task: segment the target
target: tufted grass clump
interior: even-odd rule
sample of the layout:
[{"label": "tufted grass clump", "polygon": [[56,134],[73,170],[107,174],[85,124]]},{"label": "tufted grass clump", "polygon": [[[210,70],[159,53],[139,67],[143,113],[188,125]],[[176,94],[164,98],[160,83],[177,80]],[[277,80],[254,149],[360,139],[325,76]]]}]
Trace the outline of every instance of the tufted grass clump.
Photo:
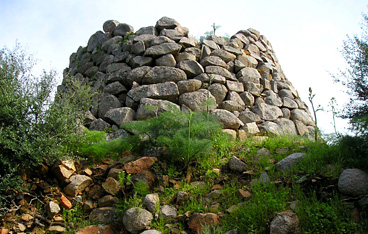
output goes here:
[{"label": "tufted grass clump", "polygon": [[256,184],[252,189],[252,196],[249,200],[245,201],[241,207],[237,210],[229,215],[225,216],[223,222],[227,228],[225,229],[232,229],[236,228],[242,233],[267,233],[269,222],[269,220],[273,218],[275,214],[285,209],[288,205],[288,201],[290,200],[291,188],[282,186],[278,187],[274,184],[268,185],[260,184]]},{"label": "tufted grass clump", "polygon": [[346,208],[343,204],[340,197],[336,194],[331,198],[326,201],[318,200],[315,192],[310,197],[304,196],[306,195],[301,196],[296,211],[300,221],[300,225],[303,233],[337,233],[356,233],[357,229],[360,228],[353,219],[351,214],[351,210]]},{"label": "tufted grass clump", "polygon": [[66,229],[64,233],[70,234],[75,233],[75,230],[78,230],[82,228],[90,225],[90,220],[85,218],[86,215],[81,204],[77,204],[76,206],[69,210],[67,209],[63,209],[62,216],[65,222],[65,227]]},{"label": "tufted grass clump", "polygon": [[226,233],[226,230],[223,230],[223,228],[216,226],[212,227],[209,225],[204,225],[202,231],[201,231],[197,233],[204,234],[221,234]]}]

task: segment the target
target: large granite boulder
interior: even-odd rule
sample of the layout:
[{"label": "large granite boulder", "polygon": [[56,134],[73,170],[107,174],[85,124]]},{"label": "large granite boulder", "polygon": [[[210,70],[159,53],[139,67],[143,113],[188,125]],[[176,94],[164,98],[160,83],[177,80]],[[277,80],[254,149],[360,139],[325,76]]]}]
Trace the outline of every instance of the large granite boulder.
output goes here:
[{"label": "large granite boulder", "polygon": [[154,117],[157,117],[161,112],[180,110],[180,106],[172,102],[166,100],[154,99],[146,98],[142,98],[139,105],[136,115],[137,120],[142,120]]},{"label": "large granite boulder", "polygon": [[142,84],[151,84],[162,83],[172,81],[176,83],[179,81],[188,79],[187,78],[187,76],[183,70],[177,68],[162,66],[159,66],[152,68],[145,76],[142,80]]},{"label": "large granite boulder", "polygon": [[291,210],[287,210],[279,213],[277,215],[272,221],[270,227],[270,234],[286,234],[293,233],[295,234],[300,233],[299,222],[298,216],[293,212]]},{"label": "large granite boulder", "polygon": [[215,115],[216,115],[223,124],[225,129],[229,128],[230,129],[238,130],[239,127],[244,125],[234,114],[229,111],[221,109],[216,109],[210,112]]},{"label": "large granite boulder", "polygon": [[144,52],[144,56],[148,56],[157,57],[168,54],[172,54],[175,55],[179,52],[182,47],[181,45],[174,43],[173,43],[167,42],[169,43],[165,43],[153,46],[149,48]]},{"label": "large granite boulder", "polygon": [[368,173],[365,172],[359,169],[353,168],[355,169],[345,169],[341,174],[338,181],[338,188],[341,193],[352,196],[358,196],[366,194],[368,194]]},{"label": "large granite boulder", "polygon": [[285,171],[283,172],[289,171],[302,160],[302,159],[306,157],[306,154],[304,153],[293,153],[277,163],[276,166],[276,168],[280,171]]},{"label": "large granite boulder", "polygon": [[107,95],[103,98],[102,99],[99,104],[99,111],[98,115],[100,118],[104,118],[106,113],[110,110],[116,108],[120,107],[121,106],[121,102],[118,99],[118,98],[113,95],[109,94],[111,95]]},{"label": "large granite boulder", "polygon": [[188,107],[193,111],[199,111],[212,110],[216,108],[216,102],[215,98],[208,90],[202,89],[197,91],[189,93],[185,93],[179,96],[179,104],[184,105]]},{"label": "large granite boulder", "polygon": [[173,82],[169,82],[162,83],[147,85],[143,85],[136,88],[131,89],[127,94],[128,98],[129,97],[136,102],[138,102],[143,98],[150,98],[168,100],[174,100],[178,98],[179,92],[177,85]]},{"label": "large granite boulder", "polygon": [[178,63],[178,68],[179,68],[186,73],[189,78],[193,78],[198,75],[202,74],[204,71],[202,65],[197,62],[193,60],[186,60]]},{"label": "large granite boulder", "polygon": [[259,103],[252,108],[252,112],[256,113],[262,120],[271,121],[273,121],[283,116],[281,109],[276,106],[269,105],[265,103]]},{"label": "large granite boulder", "polygon": [[110,20],[106,21],[103,25],[103,29],[105,33],[106,32],[110,33],[114,31],[114,30],[117,26],[118,24],[119,26],[119,22],[115,20]]},{"label": "large granite boulder", "polygon": [[114,124],[118,126],[120,126],[123,124],[133,121],[133,120],[135,117],[135,111],[132,109],[128,107],[119,107],[121,108],[110,109],[105,115],[105,119],[112,124]]},{"label": "large granite boulder", "polygon": [[118,24],[115,28],[113,32],[115,36],[123,36],[123,37],[127,35],[129,33],[130,33],[134,32],[134,28],[130,25],[123,23],[119,23],[121,24]]}]

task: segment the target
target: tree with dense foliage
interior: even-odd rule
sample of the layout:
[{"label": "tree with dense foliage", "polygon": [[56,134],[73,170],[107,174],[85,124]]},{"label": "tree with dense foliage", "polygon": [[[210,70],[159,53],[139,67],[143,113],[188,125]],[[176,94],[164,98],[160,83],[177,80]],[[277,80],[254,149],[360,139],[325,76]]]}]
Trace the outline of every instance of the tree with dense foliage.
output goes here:
[{"label": "tree with dense foliage", "polygon": [[80,126],[81,113],[89,108],[88,100],[90,96],[90,90],[86,87],[72,80],[64,85],[63,98],[58,98],[54,102],[55,81],[56,75],[54,71],[46,72],[45,70],[41,75],[37,77],[32,74],[32,69],[35,63],[31,56],[27,55],[18,43],[13,50],[5,48],[0,50],[0,205],[2,208],[6,200],[6,195],[21,182],[18,176],[22,171],[26,171],[37,165],[44,159],[50,161],[63,155],[69,153],[66,147],[72,139],[76,139],[77,130]]},{"label": "tree with dense foliage", "polygon": [[346,70],[341,71],[339,75],[335,77],[336,81],[342,84],[347,88],[347,92],[350,96],[350,101],[348,105],[346,105],[341,115],[341,117],[349,119],[354,130],[362,134],[368,134],[368,15],[363,14],[364,19],[361,27],[362,31],[361,35],[348,36],[348,39],[344,41],[344,45],[341,52],[348,66]]},{"label": "tree with dense foliage", "polygon": [[351,126],[351,130],[357,134],[355,136],[349,135],[338,135],[337,145],[346,167],[356,167],[364,170],[368,170],[368,85],[368,15],[363,13],[363,22],[361,27],[362,31],[359,35],[348,36],[347,40],[344,41],[344,45],[341,52],[347,64],[347,68],[334,77],[335,81],[342,84],[346,87],[346,91],[350,96],[350,101],[339,114],[341,118],[349,119]]}]

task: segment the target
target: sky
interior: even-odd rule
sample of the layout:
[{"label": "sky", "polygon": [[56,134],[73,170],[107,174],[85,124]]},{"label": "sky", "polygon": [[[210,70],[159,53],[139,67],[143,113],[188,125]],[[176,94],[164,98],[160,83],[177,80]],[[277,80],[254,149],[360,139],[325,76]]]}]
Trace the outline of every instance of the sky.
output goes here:
[{"label": "sky", "polygon": [[[97,31],[102,30],[102,26],[105,21],[111,19],[132,25],[135,31],[142,27],[155,25],[157,20],[164,16],[173,18],[189,29],[189,34],[198,38],[211,29],[213,23],[222,26],[216,31],[217,35],[233,35],[241,29],[255,28],[262,33],[271,43],[287,78],[298,91],[303,101],[309,105],[308,98],[308,90],[310,86],[316,95],[314,99],[315,105],[320,105],[327,111],[330,99],[335,96],[340,110],[348,101],[348,97],[344,92],[344,87],[334,83],[330,74],[337,74],[340,69],[344,69],[345,64],[340,52],[344,41],[348,35],[360,34],[362,19],[362,13],[368,13],[368,1],[358,0],[244,0],[221,1],[219,0],[203,1],[186,0],[182,1],[158,0],[154,1],[146,0],[104,0],[0,0],[0,29],[0,48],[6,47],[13,48],[18,41],[31,54],[37,59],[38,63],[34,70],[37,75],[42,69],[55,70],[58,74],[58,82],[61,83],[63,69],[67,67],[69,62],[69,56],[81,46],[86,46],[90,36]],[[330,133],[334,131],[331,112],[319,111],[317,115],[318,125],[324,133]],[[336,125],[339,132],[345,132],[347,125],[346,120],[337,119]]]}]

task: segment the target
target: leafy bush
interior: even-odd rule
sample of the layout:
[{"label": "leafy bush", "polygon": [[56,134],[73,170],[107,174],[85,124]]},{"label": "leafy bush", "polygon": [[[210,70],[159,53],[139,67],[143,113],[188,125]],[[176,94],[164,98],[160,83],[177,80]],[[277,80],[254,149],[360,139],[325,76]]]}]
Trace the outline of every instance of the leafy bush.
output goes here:
[{"label": "leafy bush", "polygon": [[347,136],[342,136],[339,140],[337,144],[338,150],[340,153],[345,167],[352,167],[359,168],[363,170],[368,170],[368,136],[353,136],[345,135]]},{"label": "leafy bush", "polygon": [[82,113],[89,108],[90,93],[88,88],[70,79],[63,93],[63,98],[59,98],[55,103],[52,99],[55,82],[55,71],[45,72],[37,78],[31,74],[34,62],[31,56],[27,55],[18,44],[12,51],[6,48],[0,50],[0,179],[0,207],[7,203],[5,196],[9,188],[14,188],[17,180],[17,172],[28,169],[39,164],[46,157],[49,161],[67,153],[67,148],[61,146],[71,143],[71,139],[76,139],[75,136],[80,125],[76,119],[82,119]]},{"label": "leafy bush", "polygon": [[183,163],[186,168],[190,163],[198,159],[203,153],[207,152],[212,146],[214,138],[221,133],[221,124],[215,117],[206,112],[196,112],[184,113],[178,110],[174,111],[168,112],[163,112],[157,117],[146,120],[133,122],[123,125],[122,127],[127,130],[136,133],[135,137],[140,139],[135,149],[142,149],[146,147],[158,146],[165,147],[166,160],[173,163]]},{"label": "leafy bush", "polygon": [[348,36],[347,40],[345,40],[341,52],[348,67],[334,77],[335,82],[341,83],[346,87],[346,91],[350,97],[350,102],[346,104],[341,114],[341,117],[349,119],[353,130],[359,134],[368,135],[368,29],[368,15],[363,13],[362,32],[358,35]]}]

